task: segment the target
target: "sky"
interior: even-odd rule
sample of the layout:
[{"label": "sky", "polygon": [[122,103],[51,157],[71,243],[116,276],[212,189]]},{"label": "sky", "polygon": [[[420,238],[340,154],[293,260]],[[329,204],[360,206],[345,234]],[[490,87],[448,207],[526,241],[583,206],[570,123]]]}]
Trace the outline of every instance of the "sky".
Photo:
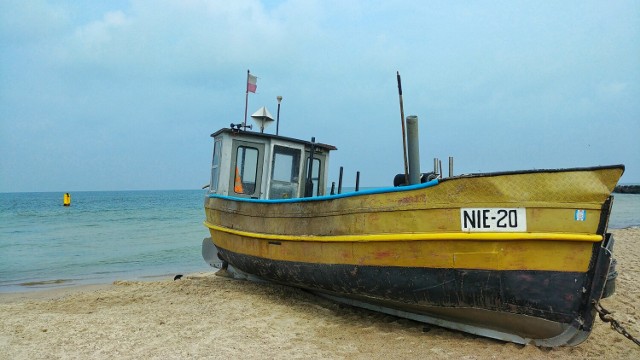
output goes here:
[{"label": "sky", "polygon": [[[278,134],[335,145],[339,149],[331,155],[329,182],[337,180],[339,166],[344,166],[344,186],[355,186],[356,171],[360,171],[360,186],[391,186],[394,175],[403,172],[402,135],[396,72],[402,75],[404,114],[419,117],[420,163],[425,172],[433,167],[433,158],[454,157],[455,174],[517,170],[567,168],[617,164],[627,165],[621,183],[640,183],[640,1],[382,1],[134,0],[126,1],[0,0],[0,192],[197,189],[209,183],[213,131],[244,120],[247,69],[257,76],[257,93],[249,93],[248,114],[265,105],[275,116],[278,96],[283,96]],[[275,124],[265,130],[275,133]]]}]

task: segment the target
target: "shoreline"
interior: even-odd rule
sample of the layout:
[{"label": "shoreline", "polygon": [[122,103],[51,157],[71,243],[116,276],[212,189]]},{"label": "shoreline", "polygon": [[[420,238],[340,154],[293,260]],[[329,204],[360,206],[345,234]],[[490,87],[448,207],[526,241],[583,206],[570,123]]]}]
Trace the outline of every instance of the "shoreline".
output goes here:
[{"label": "shoreline", "polygon": [[[579,346],[548,349],[514,344],[431,326],[426,330],[421,323],[335,303],[304,291],[275,284],[225,279],[214,275],[216,268],[211,271],[187,274],[180,280],[169,278],[117,281],[107,284],[82,285],[15,293],[0,293],[0,354],[12,359],[84,358],[106,359],[115,357],[129,359],[181,358],[276,358],[281,359],[304,358],[357,359],[384,358],[411,359],[417,358],[512,359],[615,359],[640,358],[640,348],[611,329],[609,325],[597,319],[590,337]],[[616,291],[612,297],[602,300],[602,304],[633,336],[640,337],[640,246],[640,228],[612,230],[615,237],[614,256],[618,261]]]},{"label": "shoreline", "polygon": [[[65,288],[72,291],[76,288],[99,286],[106,286],[111,284],[116,281],[152,281],[172,278],[181,272],[154,274],[142,272],[129,277],[117,276],[114,275],[99,279],[64,279],[42,280],[33,280],[26,283],[7,285],[5,289],[0,286],[0,304],[4,295],[21,294],[26,294],[33,293],[42,292],[63,292]],[[631,231],[640,229],[640,225],[631,225],[623,228],[609,228],[608,232],[614,233],[621,231],[631,230]],[[212,273],[218,270],[205,264],[201,267],[209,269]],[[188,271],[180,273],[184,275],[191,273]],[[196,271],[192,273],[209,272],[207,271]],[[617,252],[614,249],[614,258]]]},{"label": "shoreline", "polygon": [[[129,276],[118,276],[112,275],[104,278],[70,279],[32,280],[27,282],[7,285],[0,287],[0,297],[5,294],[25,294],[37,292],[46,292],[65,289],[69,289],[105,285],[109,285],[116,281],[153,281],[171,278],[172,280],[175,275],[202,272],[202,270],[193,270],[194,266],[185,272],[180,272],[146,273],[148,272],[133,273]],[[201,268],[209,268],[215,271],[217,270],[205,264]]]},{"label": "shoreline", "polygon": [[[114,280],[101,282],[76,284],[71,284],[59,286],[42,287],[34,288],[28,288],[23,291],[12,291],[0,292],[0,304],[19,301],[40,300],[53,300],[75,294],[100,290],[106,290],[112,288],[119,282],[159,282],[164,281],[176,275],[163,274],[159,275],[143,276],[132,279],[124,280]],[[190,275],[198,274],[197,272]]]}]

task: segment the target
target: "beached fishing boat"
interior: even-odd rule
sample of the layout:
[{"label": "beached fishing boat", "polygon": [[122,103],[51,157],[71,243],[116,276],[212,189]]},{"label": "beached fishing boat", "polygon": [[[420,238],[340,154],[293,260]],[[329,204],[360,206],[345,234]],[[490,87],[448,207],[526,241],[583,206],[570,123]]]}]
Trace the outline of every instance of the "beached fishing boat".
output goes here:
[{"label": "beached fishing boat", "polygon": [[592,303],[603,296],[611,261],[613,238],[606,231],[612,200],[610,194],[624,170],[623,165],[557,170],[543,170],[465,175],[442,178],[436,173],[431,180],[411,185],[329,195],[325,194],[329,156],[334,146],[261,133],[231,129],[222,129],[213,134],[214,148],[210,190],[205,200],[206,224],[212,236],[203,241],[203,255],[210,264],[223,260],[225,270],[314,291],[348,303],[441,326],[513,342],[553,346],[578,344],[588,336],[595,318]]},{"label": "beached fishing boat", "polygon": [[[341,193],[342,170],[337,191],[327,191],[329,156],[336,146],[246,130],[242,123],[213,133],[214,147],[209,191],[205,199],[206,225],[212,237],[203,240],[203,258],[212,265],[222,262],[222,274],[260,279],[310,290],[334,300],[465,332],[518,343],[532,343],[542,346],[576,345],[587,338],[592,328],[595,312],[593,304],[613,292],[615,271],[611,270],[613,239],[607,229],[612,200],[611,194],[624,170],[624,165],[442,176],[437,165],[430,174],[420,173],[413,154],[409,153],[411,167],[406,174],[395,177],[395,186]],[[417,149],[409,131],[409,149]]]}]

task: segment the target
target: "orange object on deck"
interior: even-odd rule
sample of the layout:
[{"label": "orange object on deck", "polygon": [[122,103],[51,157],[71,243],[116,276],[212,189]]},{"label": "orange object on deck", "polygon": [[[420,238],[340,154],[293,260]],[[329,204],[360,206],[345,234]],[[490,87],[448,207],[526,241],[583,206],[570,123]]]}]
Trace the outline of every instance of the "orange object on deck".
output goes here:
[{"label": "orange object on deck", "polygon": [[237,166],[235,170],[234,190],[235,193],[244,193],[243,189],[242,180],[239,174],[239,171]]}]

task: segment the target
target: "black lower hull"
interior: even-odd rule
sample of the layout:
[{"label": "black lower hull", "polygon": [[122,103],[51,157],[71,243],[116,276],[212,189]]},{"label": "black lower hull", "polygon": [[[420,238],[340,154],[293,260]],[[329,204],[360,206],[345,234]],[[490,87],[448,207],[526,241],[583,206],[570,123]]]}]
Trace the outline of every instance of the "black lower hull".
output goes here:
[{"label": "black lower hull", "polygon": [[370,266],[313,264],[270,260],[234,253],[223,249],[219,249],[223,258],[237,268],[247,273],[275,282],[339,294],[370,297],[382,301],[392,301],[403,304],[420,306],[425,305],[441,307],[467,307],[519,313],[561,322],[569,322],[577,316],[582,304],[582,289],[586,286],[587,276],[583,273],[548,271],[511,271],[417,268]]},{"label": "black lower hull", "polygon": [[[438,325],[510,341],[525,343],[531,342],[545,346],[574,345],[586,339],[591,330],[593,319],[592,300],[600,300],[610,261],[610,252],[596,243],[593,248],[597,255],[595,264],[587,273],[554,271],[450,269],[303,263],[268,259],[241,254],[218,247],[218,256],[240,271],[269,281],[306,289],[344,299],[349,303],[400,316],[408,317]],[[489,335],[472,329],[481,329],[489,331]],[[490,333],[505,334],[510,336],[495,336]]]}]

